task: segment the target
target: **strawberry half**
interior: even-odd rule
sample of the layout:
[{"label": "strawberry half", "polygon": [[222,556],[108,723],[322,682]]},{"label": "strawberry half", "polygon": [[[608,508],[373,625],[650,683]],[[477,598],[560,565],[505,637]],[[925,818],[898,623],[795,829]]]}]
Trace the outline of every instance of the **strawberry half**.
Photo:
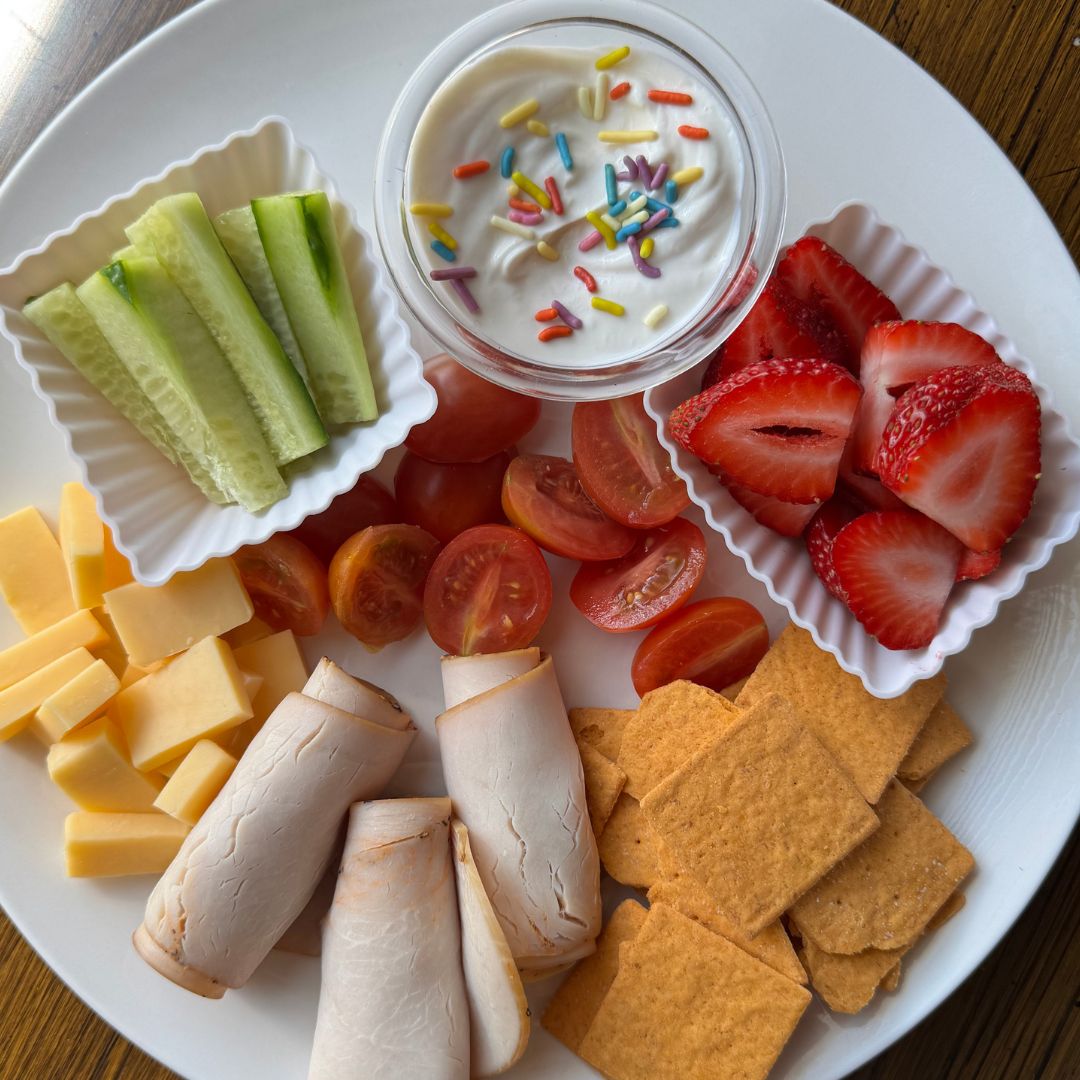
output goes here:
[{"label": "strawberry half", "polygon": [[916,384],[901,397],[885,429],[875,467],[883,484],[902,499],[944,527],[975,552],[1000,548],[1028,516],[1040,470],[1040,404],[1028,378],[1021,372],[1002,363],[944,369]]},{"label": "strawberry half", "polygon": [[890,299],[825,242],[814,237],[804,237],[791,246],[777,267],[776,276],[794,298],[823,315],[840,333],[843,345],[842,354],[836,358],[854,373],[859,375],[859,359],[863,341],[870,326],[878,322],[900,319],[900,313]]},{"label": "strawberry half", "polygon": [[875,512],[860,516],[840,530],[833,543],[832,562],[837,581],[854,616],[881,645],[891,650],[920,649],[929,645],[937,631],[943,609],[953,586],[963,547],[950,533],[919,513],[908,510]]},{"label": "strawberry half", "polygon": [[830,500],[817,512],[806,533],[805,541],[813,568],[830,593],[847,604],[847,597],[840,585],[833,562],[833,547],[836,536],[845,526],[860,515],[861,511],[855,504],[840,496]]},{"label": "strawberry half", "polygon": [[818,511],[818,503],[801,504],[789,502],[760,494],[728,480],[725,485],[732,497],[752,515],[758,523],[788,537],[800,537],[808,524]]},{"label": "strawberry half", "polygon": [[977,552],[964,548],[957,571],[956,581],[977,580],[987,576],[999,567],[1002,557],[1002,550],[998,549],[985,552]]},{"label": "strawberry half", "polygon": [[670,416],[670,430],[677,441],[707,464],[718,466],[725,476],[759,494],[795,503],[821,502],[833,493],[840,460],[861,394],[860,384],[843,368],[822,360],[769,360],[746,367],[678,406]]},{"label": "strawberry half", "polygon": [[855,468],[867,472],[873,471],[881,436],[899,397],[915,383],[946,367],[982,365],[1001,362],[994,348],[978,335],[956,324],[931,322],[906,321],[879,323],[868,330],[862,346],[860,376],[864,389],[853,436]]}]

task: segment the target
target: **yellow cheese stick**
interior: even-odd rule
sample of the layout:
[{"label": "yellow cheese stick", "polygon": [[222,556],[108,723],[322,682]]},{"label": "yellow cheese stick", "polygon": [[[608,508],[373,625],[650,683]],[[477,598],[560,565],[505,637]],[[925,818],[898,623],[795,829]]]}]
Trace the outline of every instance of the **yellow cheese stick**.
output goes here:
[{"label": "yellow cheese stick", "polygon": [[75,676],[65,685],[46,698],[35,714],[31,727],[37,737],[50,745],[64,737],[68,732],[101,715],[119,690],[119,681],[105,662],[99,659]]},{"label": "yellow cheese stick", "polygon": [[89,611],[81,610],[64,618],[0,653],[0,690],[8,687],[75,649],[82,647],[92,650],[105,645],[109,640],[106,632]]},{"label": "yellow cheese stick", "polygon": [[67,875],[73,877],[90,877],[144,874],[161,874],[178,852],[189,830],[188,826],[166,815],[158,813],[96,813],[76,810],[65,819],[65,854]]},{"label": "yellow cheese stick", "polygon": [[0,519],[0,591],[25,634],[33,634],[74,613],[75,608],[60,547],[40,513],[32,506]]},{"label": "yellow cheese stick", "polygon": [[6,740],[24,729],[33,719],[34,714],[46,699],[95,662],[93,657],[86,648],[78,648],[56,660],[4,690],[0,692],[0,741]]},{"label": "yellow cheese stick", "polygon": [[102,603],[105,578],[105,549],[104,528],[98,516],[93,495],[78,482],[64,484],[61,494],[59,526],[60,542],[75,606],[79,608],[92,608]]},{"label": "yellow cheese stick", "polygon": [[194,825],[213,801],[236,766],[236,759],[211,740],[200,740],[181,761],[154,802],[156,808],[189,825]]}]

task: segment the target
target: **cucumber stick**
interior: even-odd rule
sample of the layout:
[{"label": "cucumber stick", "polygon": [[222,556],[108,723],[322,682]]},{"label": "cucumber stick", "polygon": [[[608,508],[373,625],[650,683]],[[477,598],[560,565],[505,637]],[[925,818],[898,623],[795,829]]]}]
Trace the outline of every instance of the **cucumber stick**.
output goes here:
[{"label": "cucumber stick", "polygon": [[253,200],[251,206],[267,258],[292,327],[302,349],[312,390],[321,415],[328,424],[373,420],[379,415],[357,316],[327,196],[322,191],[274,196]]},{"label": "cucumber stick", "polygon": [[250,511],[258,510],[284,497],[287,489],[240,384],[205,325],[160,263],[152,257],[139,257],[114,263],[94,274],[76,291],[119,356],[177,435],[214,478],[219,487]]},{"label": "cucumber stick", "polygon": [[146,395],[111,346],[70,283],[66,282],[24,305],[23,312],[78,371],[157,449],[171,462],[182,464],[193,480],[213,502],[224,503],[227,499],[200,463],[180,442],[161,414]]},{"label": "cucumber stick", "polygon": [[250,205],[227,211],[215,218],[213,224],[218,236],[252,296],[259,310],[278,338],[286,353],[300,372],[304,375],[302,351],[295,337],[265,254]]},{"label": "cucumber stick", "polygon": [[186,193],[160,199],[126,230],[129,240],[145,254],[154,254],[206,325],[238,377],[278,464],[285,464],[324,446],[329,439],[302,379],[259,310],[221,244],[198,194]]}]

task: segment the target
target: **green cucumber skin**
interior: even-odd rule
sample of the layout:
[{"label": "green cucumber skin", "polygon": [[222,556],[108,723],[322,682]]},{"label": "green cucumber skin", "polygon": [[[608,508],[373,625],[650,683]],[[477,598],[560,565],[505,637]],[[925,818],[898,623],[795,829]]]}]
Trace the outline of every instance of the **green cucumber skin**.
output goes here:
[{"label": "green cucumber skin", "polygon": [[255,303],[221,243],[197,193],[185,193],[161,198],[127,229],[128,238],[140,251],[157,256],[208,328],[238,376],[278,464],[288,463],[323,447],[329,439],[306,386]]},{"label": "green cucumber skin", "polygon": [[379,413],[366,357],[366,353],[328,198],[322,191],[254,199],[251,206],[269,264],[306,362],[313,393],[324,421],[333,424],[375,420]]}]

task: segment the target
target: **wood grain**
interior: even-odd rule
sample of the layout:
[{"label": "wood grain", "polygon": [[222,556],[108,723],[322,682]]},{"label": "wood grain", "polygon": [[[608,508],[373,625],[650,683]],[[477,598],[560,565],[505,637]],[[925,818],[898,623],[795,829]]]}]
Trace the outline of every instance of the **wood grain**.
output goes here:
[{"label": "wood grain", "polygon": [[[838,5],[884,36],[932,74],[971,111],[1025,176],[1059,229],[1075,261],[1080,254],[1080,0],[842,0]],[[861,1080],[1073,1080],[1080,1075],[1080,838],[1075,836],[1045,884],[1006,939],[956,993],[916,1030],[854,1076]],[[56,0],[36,7],[34,19],[20,19],[18,2],[0,11],[0,40],[6,43],[0,75],[0,179],[4,177],[42,128],[83,86],[134,43],[190,5],[188,0]],[[95,1080],[165,1080],[173,1075],[130,1044],[93,1014],[50,972],[0,914],[0,1080],[86,1077]],[[929,950],[913,962],[934,963]]]}]

